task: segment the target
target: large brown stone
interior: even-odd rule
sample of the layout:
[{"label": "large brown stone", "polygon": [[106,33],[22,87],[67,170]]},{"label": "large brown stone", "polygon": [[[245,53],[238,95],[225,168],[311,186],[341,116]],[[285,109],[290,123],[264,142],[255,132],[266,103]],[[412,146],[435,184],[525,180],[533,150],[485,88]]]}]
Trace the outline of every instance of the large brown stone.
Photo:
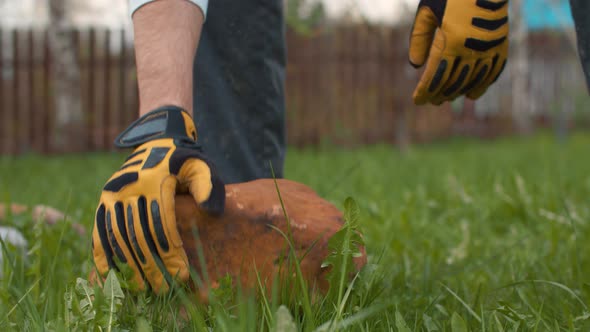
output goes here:
[{"label": "large brown stone", "polygon": [[[281,267],[279,262],[284,262],[288,251],[288,245],[285,238],[277,229],[287,234],[289,229],[274,182],[271,178],[249,182],[236,184],[226,186],[226,208],[222,217],[211,217],[201,211],[190,196],[177,196],[176,209],[178,225],[191,266],[202,276],[203,267],[206,265],[211,287],[215,287],[220,278],[230,275],[235,282],[240,282],[245,289],[254,289],[257,284],[256,270],[268,288],[278,274]],[[320,197],[310,188],[302,184],[287,180],[276,180],[290,223],[291,236],[297,257],[304,257],[300,264],[302,272],[310,287],[315,287],[321,291],[326,291],[329,286],[325,277],[328,269],[321,266],[328,254],[328,239],[342,227],[343,221],[342,213],[333,205]],[[362,247],[363,256],[355,259],[355,265],[359,270],[366,262],[366,256]],[[198,250],[202,250],[205,264],[199,259]],[[201,296],[207,295],[206,287],[201,287]],[[198,237],[194,236],[193,228],[198,230]],[[285,270],[285,262],[281,269]]]}]

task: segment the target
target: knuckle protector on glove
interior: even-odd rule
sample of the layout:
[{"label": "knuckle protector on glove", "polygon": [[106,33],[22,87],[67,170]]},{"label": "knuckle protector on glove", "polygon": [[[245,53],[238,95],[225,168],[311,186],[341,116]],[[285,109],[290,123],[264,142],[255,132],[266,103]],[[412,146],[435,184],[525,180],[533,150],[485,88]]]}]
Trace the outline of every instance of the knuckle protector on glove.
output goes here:
[{"label": "knuckle protector on glove", "polygon": [[115,139],[115,146],[122,148],[136,147],[146,142],[161,138],[169,138],[192,141],[196,141],[196,131],[190,117],[187,112],[175,106],[163,106],[144,115],[134,122]]},{"label": "knuckle protector on glove", "polygon": [[139,176],[137,172],[133,172],[129,173],[125,173],[121,175],[110,180],[105,185],[103,189],[104,191],[117,192],[121,191],[124,187],[130,184],[137,182]]}]

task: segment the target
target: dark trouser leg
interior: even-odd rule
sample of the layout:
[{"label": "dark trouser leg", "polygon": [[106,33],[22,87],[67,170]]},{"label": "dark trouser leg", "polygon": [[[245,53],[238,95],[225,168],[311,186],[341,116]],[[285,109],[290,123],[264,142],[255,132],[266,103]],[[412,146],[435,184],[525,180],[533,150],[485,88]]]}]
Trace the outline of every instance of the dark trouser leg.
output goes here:
[{"label": "dark trouser leg", "polygon": [[583,68],[585,73],[588,88],[590,93],[590,0],[570,0],[572,12],[576,27],[578,46],[578,50]]},{"label": "dark trouser leg", "polygon": [[284,24],[282,0],[216,0],[210,2],[195,62],[194,77],[194,92],[195,118],[198,134],[198,141],[215,164],[225,183],[233,183],[272,177],[270,163],[277,177],[282,177],[285,151],[285,98],[284,93],[285,55]]}]

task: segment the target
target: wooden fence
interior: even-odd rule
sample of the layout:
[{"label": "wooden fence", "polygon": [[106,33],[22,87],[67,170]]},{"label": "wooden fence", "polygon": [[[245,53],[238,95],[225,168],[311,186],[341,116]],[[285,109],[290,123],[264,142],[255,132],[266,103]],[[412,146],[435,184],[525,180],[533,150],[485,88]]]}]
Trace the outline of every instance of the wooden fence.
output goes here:
[{"label": "wooden fence", "polygon": [[[398,139],[400,131],[419,140],[448,135],[451,119],[448,109],[424,108],[415,113],[411,104],[411,87],[416,83],[416,73],[408,67],[405,46],[406,32],[391,29],[365,27],[361,29],[352,27],[318,31],[310,36],[299,36],[292,32],[288,32],[287,107],[288,142],[298,145],[316,144],[325,139],[338,143],[392,142]],[[44,153],[54,152],[50,143],[55,131],[55,108],[52,89],[54,76],[46,31],[26,30],[0,31],[0,154],[16,154],[32,151]],[[133,50],[125,31],[89,30],[71,30],[71,38],[75,41],[77,58],[80,69],[82,98],[87,137],[81,137],[88,151],[112,149],[112,140],[136,115],[138,104]]]},{"label": "wooden fence", "polygon": [[415,140],[430,140],[451,134],[452,116],[449,105],[438,107],[417,107],[413,105],[411,96],[418,79],[418,73],[409,65],[407,56],[408,30],[366,26],[350,26],[318,31],[310,36],[301,36],[291,32],[287,34],[288,45],[287,92],[289,142],[296,145],[316,144],[323,140],[339,143],[360,143],[393,142],[410,137]]},{"label": "wooden fence", "polygon": [[[45,153],[52,152],[51,139],[54,135],[55,109],[53,86],[54,75],[47,31],[29,30],[0,31],[0,130],[0,152],[12,154],[33,151]],[[135,76],[133,51],[130,47],[125,31],[116,31],[90,29],[86,30],[72,30],[70,34],[75,44],[81,79],[81,96],[85,120],[87,137],[79,137],[86,142],[88,151],[108,148],[119,131],[136,116],[138,105]]]},{"label": "wooden fence", "polygon": [[[464,124],[476,128],[475,134],[500,132],[511,125],[505,116],[475,116],[473,103],[458,107],[466,111],[461,114],[454,114],[449,104],[439,107],[415,107],[410,99],[419,75],[407,62],[408,30],[380,27],[359,26],[322,29],[307,36],[301,36],[289,31],[287,35],[288,53],[287,80],[287,122],[289,143],[297,145],[317,144],[326,141],[349,144],[382,142],[425,141],[465,132]],[[55,152],[50,142],[55,133],[55,113],[53,86],[54,74],[46,31],[28,30],[0,30],[0,154],[17,154],[31,152],[49,153]],[[88,30],[71,30],[71,37],[75,42],[81,80],[81,91],[86,137],[81,137],[88,151],[112,149],[113,138],[137,116],[138,98],[134,65],[134,55],[129,36],[124,31]],[[489,107],[498,110],[505,105],[492,103],[510,95],[509,89],[494,92],[496,97]]]}]

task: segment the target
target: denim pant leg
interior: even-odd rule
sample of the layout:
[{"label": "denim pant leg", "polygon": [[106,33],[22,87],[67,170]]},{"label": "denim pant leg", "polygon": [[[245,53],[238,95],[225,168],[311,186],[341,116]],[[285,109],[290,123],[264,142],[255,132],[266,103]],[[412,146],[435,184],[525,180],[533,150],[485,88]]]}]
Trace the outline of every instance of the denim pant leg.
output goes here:
[{"label": "denim pant leg", "polygon": [[194,113],[198,134],[198,141],[215,165],[226,184],[272,177],[271,164],[276,177],[282,177],[285,151],[285,100],[284,89],[285,67],[285,27],[283,15],[283,2],[279,0],[217,0],[209,2],[207,17],[203,29],[194,67]]},{"label": "denim pant leg", "polygon": [[585,73],[588,88],[590,93],[590,0],[570,0],[573,17],[575,22],[578,44],[578,50],[583,68]]}]

